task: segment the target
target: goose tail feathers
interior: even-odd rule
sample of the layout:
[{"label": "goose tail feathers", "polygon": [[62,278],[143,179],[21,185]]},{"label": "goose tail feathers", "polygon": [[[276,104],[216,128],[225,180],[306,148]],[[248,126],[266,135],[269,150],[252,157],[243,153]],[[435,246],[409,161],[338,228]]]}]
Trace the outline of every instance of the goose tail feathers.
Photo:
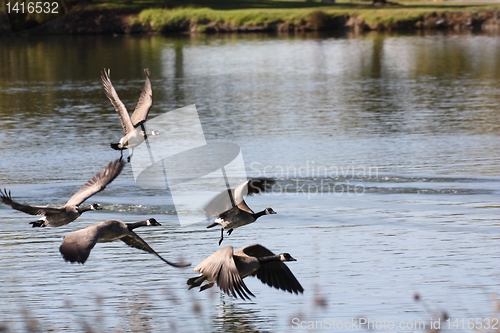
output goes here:
[{"label": "goose tail feathers", "polygon": [[112,149],[117,150],[121,150],[119,147],[119,143],[111,143],[110,146]]}]

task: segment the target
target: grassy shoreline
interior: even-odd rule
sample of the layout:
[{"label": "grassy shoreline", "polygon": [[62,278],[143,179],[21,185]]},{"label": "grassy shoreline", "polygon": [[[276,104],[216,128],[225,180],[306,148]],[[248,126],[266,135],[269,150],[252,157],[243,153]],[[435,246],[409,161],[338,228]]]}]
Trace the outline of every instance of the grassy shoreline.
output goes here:
[{"label": "grassy shoreline", "polygon": [[157,9],[145,9],[136,16],[129,18],[128,23],[145,31],[158,32],[187,31],[192,32],[271,31],[303,31],[337,29],[378,30],[440,29],[451,28],[456,30],[467,29],[494,29],[499,27],[498,21],[500,6],[472,6],[468,7],[448,6],[417,7],[409,6],[389,6],[383,7],[361,6],[354,8],[347,8],[329,6],[304,9],[255,9],[217,10],[206,8]]},{"label": "grassy shoreline", "polygon": [[468,29],[483,30],[500,30],[500,4],[487,4],[425,3],[413,2],[415,3],[380,6],[374,6],[364,3],[341,3],[324,6],[313,2],[310,7],[290,8],[246,8],[226,9],[199,7],[174,8],[170,9],[144,6],[128,7],[109,7],[104,4],[77,7],[59,19],[49,22],[32,33],[73,34],[98,33],[160,33],[175,32],[206,33],[217,32],[276,31],[280,32],[353,29],[358,31],[379,30],[442,29],[464,30]]}]

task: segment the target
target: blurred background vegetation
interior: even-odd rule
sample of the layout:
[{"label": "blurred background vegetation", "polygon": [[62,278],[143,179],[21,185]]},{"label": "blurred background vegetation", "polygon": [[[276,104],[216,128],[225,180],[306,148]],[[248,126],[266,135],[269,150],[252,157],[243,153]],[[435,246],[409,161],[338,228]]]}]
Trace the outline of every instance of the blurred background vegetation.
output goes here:
[{"label": "blurred background vegetation", "polygon": [[[382,0],[189,0],[185,1],[181,0],[81,0],[55,0],[64,11],[68,11],[78,3],[84,8],[89,9],[131,9],[139,11],[148,8],[176,8],[180,7],[201,8],[209,8],[219,10],[250,9],[269,8],[292,9],[326,7],[356,7],[370,5],[375,2],[377,3],[386,2]],[[415,7],[465,7],[481,5],[494,5],[497,3],[490,1],[461,1],[453,0],[449,1],[441,0],[398,0],[394,1],[387,1],[390,5],[399,5]],[[17,2],[24,3],[35,2],[32,0],[0,0],[1,10],[5,11],[5,3],[10,2],[12,3]]]},{"label": "blurred background vegetation", "polygon": [[[40,33],[116,33],[147,32],[171,32],[188,31],[192,32],[247,31],[255,31],[262,29],[284,31],[296,31],[351,28],[366,30],[401,30],[429,28],[450,28],[456,30],[467,28],[481,29],[484,22],[488,19],[487,25],[496,28],[499,24],[491,21],[495,19],[500,8],[500,3],[480,1],[402,0],[396,2],[389,0],[186,0],[56,0],[60,9],[59,14],[41,13],[10,14],[9,18],[15,32],[31,28],[52,20],[71,11],[58,26],[47,29]],[[0,0],[0,10],[5,14],[0,16],[0,30],[6,30],[5,3],[12,2],[33,3],[33,0]]]}]

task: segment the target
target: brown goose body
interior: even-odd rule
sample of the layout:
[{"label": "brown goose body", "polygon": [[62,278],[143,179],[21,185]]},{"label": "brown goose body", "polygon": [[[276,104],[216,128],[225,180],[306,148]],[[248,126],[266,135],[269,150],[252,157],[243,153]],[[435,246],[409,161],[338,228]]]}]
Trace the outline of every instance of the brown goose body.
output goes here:
[{"label": "brown goose body", "polygon": [[41,215],[42,217],[37,221],[29,223],[34,227],[43,227],[48,226],[57,227],[65,225],[77,219],[83,213],[90,210],[98,210],[102,209],[100,205],[95,203],[94,204],[82,206],[83,202],[95,194],[105,189],[107,185],[111,183],[121,172],[125,164],[121,159],[110,163],[90,179],[68,200],[66,204],[60,207],[36,206],[26,204],[22,204],[13,200],[10,192],[5,189],[0,191],[0,197],[1,201],[15,209],[31,215]]},{"label": "brown goose body", "polygon": [[152,105],[152,87],[149,70],[146,68],[144,71],[146,75],[146,80],[134,111],[131,117],[129,114],[125,106],[119,97],[111,82],[109,69],[101,72],[101,79],[105,94],[113,105],[120,118],[121,124],[125,135],[120,139],[118,143],[111,143],[110,145],[113,149],[122,151],[129,148],[134,148],[144,142],[148,135],[158,135],[157,131],[146,133],[144,126],[150,109]]},{"label": "brown goose body", "polygon": [[162,225],[153,218],[133,223],[127,223],[117,220],[109,220],[91,225],[83,229],[71,233],[65,236],[63,242],[60,247],[60,252],[65,260],[72,263],[76,262],[84,264],[88,258],[93,247],[98,243],[120,240],[130,246],[153,254],[169,265],[176,267],[186,267],[190,264],[181,264],[173,263],[165,259],[155,251],[140,237],[132,230],[142,226],[160,226]]},{"label": "brown goose body", "polygon": [[223,231],[227,230],[228,235],[232,234],[233,229],[255,222],[261,216],[273,214],[277,214],[273,209],[269,207],[262,211],[255,213],[246,203],[244,198],[249,195],[258,194],[267,191],[271,185],[276,181],[269,179],[262,178],[260,179],[251,179],[241,184],[235,189],[222,192],[210,201],[204,208],[207,217],[217,216],[217,219],[206,228],[211,228],[218,225],[221,225],[221,236],[219,242],[219,246],[224,238]]},{"label": "brown goose body", "polygon": [[[243,281],[244,278],[251,275],[257,277],[264,283],[275,288],[297,294],[303,293],[304,289],[284,262],[289,261],[297,261],[287,253],[276,255],[262,245],[256,244],[252,244],[234,251],[232,246],[225,247],[215,252],[193,269],[202,275],[187,280],[190,289],[201,285],[200,291],[210,288],[215,284],[225,293],[236,298],[239,297],[244,300],[254,295],[247,287]],[[205,281],[209,281],[205,285],[201,286]]]}]

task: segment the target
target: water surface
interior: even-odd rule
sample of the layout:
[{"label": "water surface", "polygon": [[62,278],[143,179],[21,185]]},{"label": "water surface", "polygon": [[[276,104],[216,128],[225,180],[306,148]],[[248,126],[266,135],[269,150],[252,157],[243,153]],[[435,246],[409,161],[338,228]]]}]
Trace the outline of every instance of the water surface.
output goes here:
[{"label": "water surface", "polygon": [[[64,263],[57,249],[65,234],[96,222],[114,218],[129,222],[154,217],[164,226],[137,231],[153,248],[167,258],[188,260],[194,266],[218,248],[219,231],[205,228],[208,222],[180,228],[172,201],[166,191],[136,188],[130,166],[104,191],[88,201],[102,203],[104,211],[87,213],[70,225],[59,228],[31,229],[28,222],[37,219],[0,204],[1,293],[0,322],[17,332],[32,318],[45,331],[79,332],[88,325],[102,331],[146,332],[199,330],[224,332],[301,330],[301,321],[351,321],[361,317],[400,324],[436,319],[443,310],[452,318],[488,318],[495,306],[490,296],[499,289],[499,203],[500,117],[499,111],[500,41],[497,36],[462,34],[401,35],[371,34],[360,36],[303,35],[299,36],[241,35],[181,37],[42,36],[0,40],[0,173],[3,187],[10,189],[15,200],[37,204],[62,204],[91,176],[120,154],[108,147],[123,135],[117,115],[102,91],[99,71],[111,67],[111,78],[123,102],[132,111],[143,85],[145,66],[151,70],[154,103],[150,117],[191,104],[196,104],[207,140],[237,143],[241,148],[249,176],[266,176],[278,179],[274,193],[248,198],[249,205],[257,210],[270,206],[279,214],[263,218],[225,238],[223,245],[238,247],[257,242],[277,253],[289,252],[299,261],[288,264],[306,291],[300,297],[269,288],[252,277],[245,281],[257,298],[245,302],[220,295],[216,289],[200,293],[186,290],[185,281],[196,272],[171,268],[153,256],[119,243],[97,244],[85,266]],[[414,292],[423,295],[429,309],[413,300]],[[324,299],[326,307],[316,305]]]}]

